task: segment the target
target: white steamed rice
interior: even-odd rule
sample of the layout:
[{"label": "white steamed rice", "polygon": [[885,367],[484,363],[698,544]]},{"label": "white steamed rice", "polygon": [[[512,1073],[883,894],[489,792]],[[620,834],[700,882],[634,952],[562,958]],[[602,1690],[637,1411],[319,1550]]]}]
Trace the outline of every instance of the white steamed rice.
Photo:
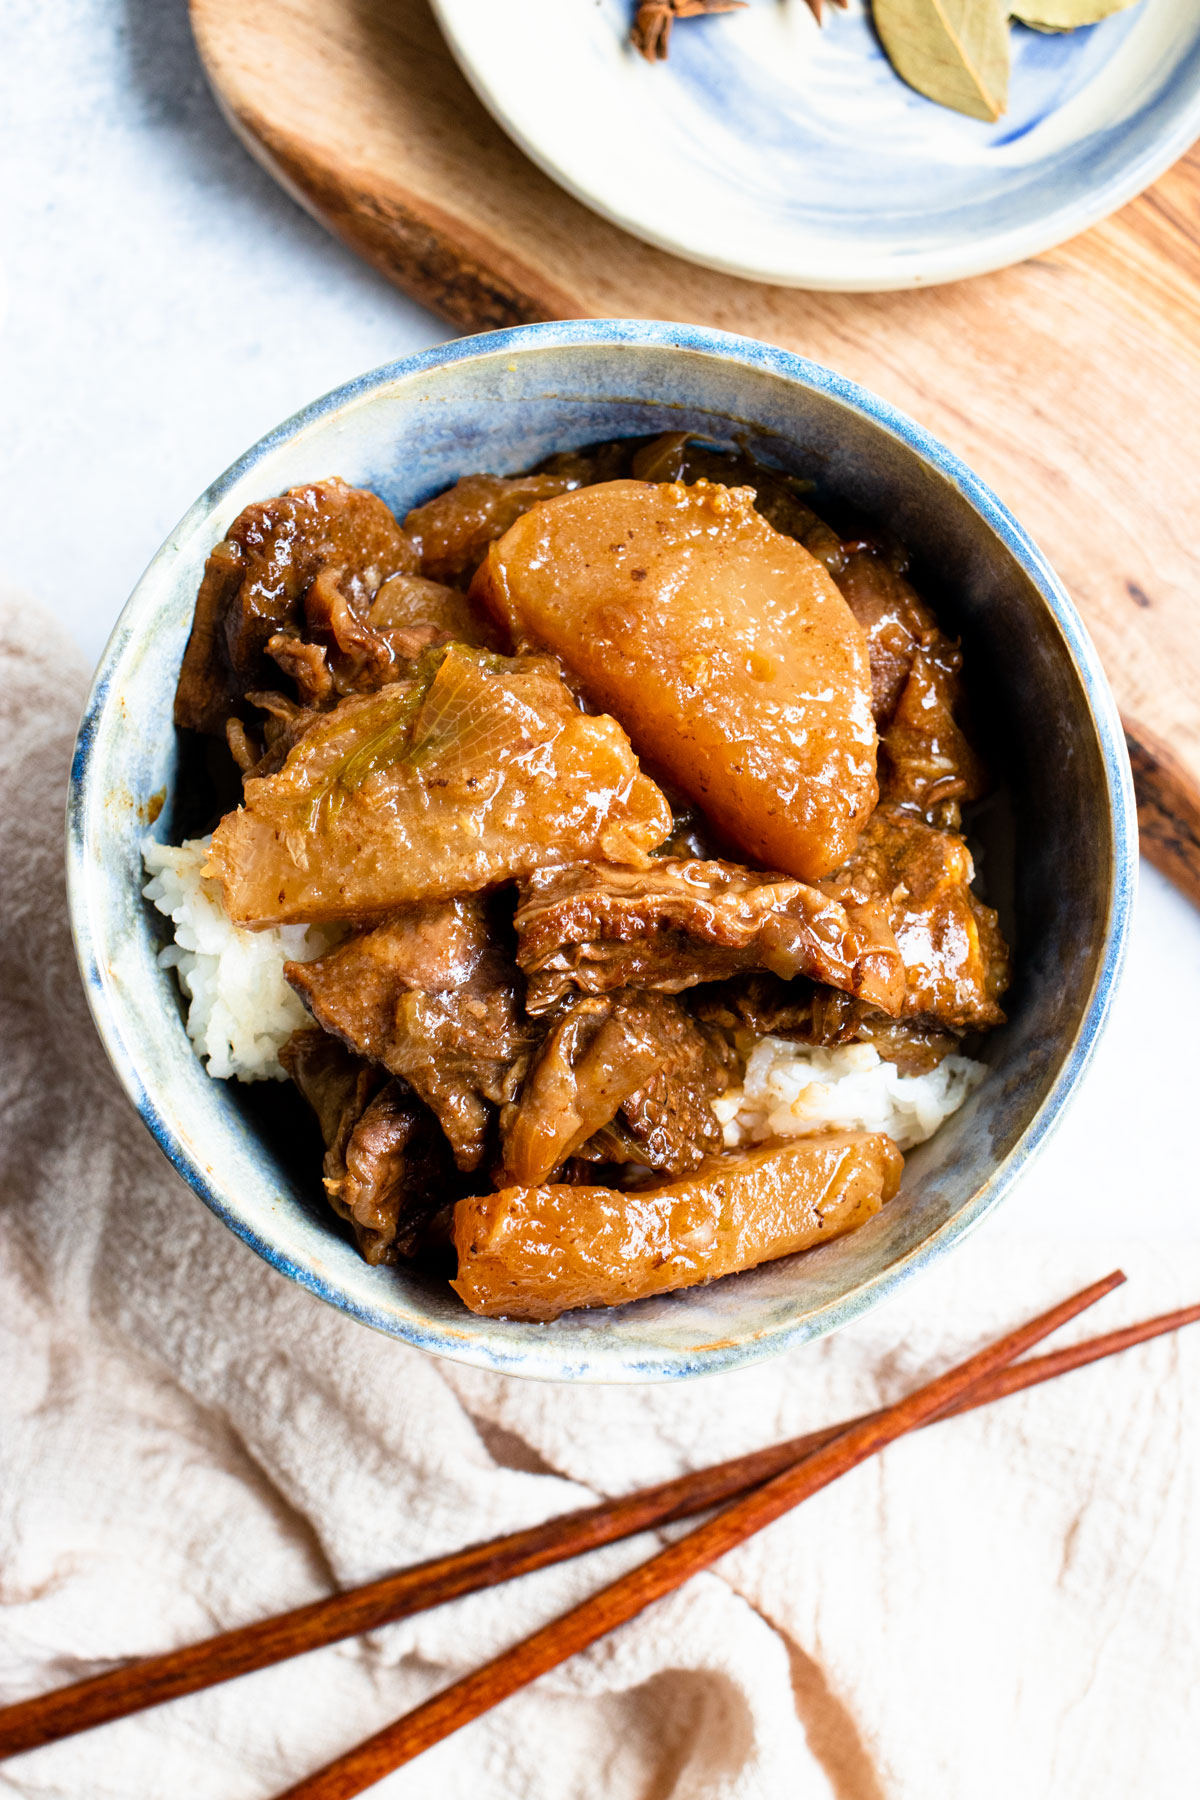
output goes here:
[{"label": "white steamed rice", "polygon": [[905,1077],[869,1043],[853,1043],[831,1048],[813,1047],[767,1036],[756,1044],[748,1059],[743,1085],[720,1096],[713,1104],[729,1147],[776,1138],[790,1138],[833,1129],[854,1129],[886,1133],[903,1151],[927,1140],[981,1082],[985,1065],[960,1055],[950,1054],[930,1073]]},{"label": "white steamed rice", "polygon": [[213,1076],[245,1080],[287,1079],[278,1052],[294,1030],[311,1022],[303,1002],[283,977],[285,960],[307,961],[321,954],[343,935],[342,928],[295,925],[252,931],[234,925],[223,907],[219,885],[201,875],[210,840],[207,836],[170,847],[148,839],[142,845],[143,864],[152,878],[142,892],[174,925],[175,941],[160,952],[159,965],[174,968],[188,1005],[186,1023],[190,1038]]}]

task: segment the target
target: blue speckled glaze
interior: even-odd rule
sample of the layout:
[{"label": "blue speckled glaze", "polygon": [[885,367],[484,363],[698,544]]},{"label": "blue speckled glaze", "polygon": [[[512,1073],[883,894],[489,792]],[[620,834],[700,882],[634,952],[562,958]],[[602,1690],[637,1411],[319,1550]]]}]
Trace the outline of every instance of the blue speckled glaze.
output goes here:
[{"label": "blue speckled glaze", "polygon": [[[987,487],[916,424],[833,372],[761,343],[691,327],[627,320],[538,325],[460,341],[372,372],[319,401],[263,439],[204,493],[158,553],[123,613],[104,655],[78,736],[68,808],[68,875],[73,928],[89,1004],[121,1081],[166,1155],[211,1209],[274,1267],[356,1318],[429,1351],[500,1371],[548,1379],[635,1381],[687,1377],[736,1367],[846,1324],[946,1251],[996,1205],[1060,1116],[1081,1077],[1106,1017],[1125,948],[1136,863],[1136,830],[1130,778],[1118,717],[1087,634],[1044,558]],[[741,433],[756,450],[888,523],[924,556],[999,725],[992,746],[1014,813],[1010,881],[1000,857],[988,865],[1019,954],[1009,1024],[987,1041],[988,1077],[960,1113],[909,1159],[902,1194],[862,1230],[805,1257],[784,1260],[701,1289],[541,1325],[472,1318],[443,1283],[362,1262],[324,1207],[316,1167],[294,1167],[289,1147],[236,1085],[210,1080],[187,1042],[173,976],[157,966],[158,918],[141,898],[140,848],[153,795],[168,792],[155,832],[169,835],[178,755],[170,707],[204,556],[246,503],[332,472],[378,489],[401,510],[475,468],[514,472],[551,451],[606,436],[683,427],[727,440]]]},{"label": "blue speckled glaze", "polygon": [[630,0],[433,0],[450,45],[480,96],[528,153],[570,190],[641,237],[716,268],[772,281],[822,288],[885,288],[954,279],[1035,254],[1086,228],[1148,184],[1200,134],[1200,9],[1194,0],[1146,0],[1087,29],[1048,35],[1014,24],[1009,109],[994,125],[962,116],[928,101],[895,75],[875,34],[866,0],[853,0],[845,13],[828,8],[820,30],[803,0],[752,0],[748,11],[689,21],[673,30],[669,61],[651,68],[627,46]]}]

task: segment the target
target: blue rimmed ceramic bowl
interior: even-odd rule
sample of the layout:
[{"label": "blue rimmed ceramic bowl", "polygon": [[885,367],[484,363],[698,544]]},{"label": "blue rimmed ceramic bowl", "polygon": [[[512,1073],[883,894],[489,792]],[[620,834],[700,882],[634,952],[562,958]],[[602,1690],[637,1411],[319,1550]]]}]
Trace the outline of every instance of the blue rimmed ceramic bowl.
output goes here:
[{"label": "blue rimmed ceramic bowl", "polygon": [[[1070,1101],[1105,1020],[1124,953],[1136,867],[1136,824],[1129,771],[1117,712],[1090,642],[1068,598],[1036,547],[983,483],[911,420],[824,368],[758,342],[693,327],[625,320],[542,324],[459,341],[379,369],[318,401],[257,444],[200,497],[147,569],[108,643],[80,729],[68,807],[69,898],[81,969],[95,1020],[121,1082],[166,1154],[211,1209],[276,1268],[363,1322],[441,1355],[516,1375],[625,1382],[681,1377],[733,1368],[846,1324],[949,1249],[999,1202]],[[986,875],[1017,953],[1009,1023],[986,1041],[987,1080],[935,1138],[910,1155],[901,1194],[862,1230],[819,1250],[682,1293],[540,1325],[474,1318],[443,1282],[363,1263],[325,1207],[314,1154],[298,1159],[276,1094],[210,1079],[188,1042],[173,974],[158,967],[161,922],[143,900],[140,843],[147,832],[176,837],[178,753],[171,703],[205,556],[245,504],[330,473],[379,491],[399,514],[468,471],[520,471],[552,451],[603,438],[683,429],[731,441],[814,481],[821,496],[882,520],[919,555],[922,578],[950,629],[960,631],[1000,796],[979,828],[987,843]]]}]

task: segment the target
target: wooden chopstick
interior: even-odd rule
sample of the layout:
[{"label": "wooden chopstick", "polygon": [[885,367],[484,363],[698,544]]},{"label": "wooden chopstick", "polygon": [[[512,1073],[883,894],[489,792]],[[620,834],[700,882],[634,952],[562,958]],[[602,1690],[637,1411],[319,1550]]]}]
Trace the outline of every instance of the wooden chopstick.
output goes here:
[{"label": "wooden chopstick", "polygon": [[[0,1709],[0,1759],[44,1745],[365,1632],[632,1535],[703,1512],[772,1477],[871,1413],[747,1454],[451,1554],[168,1653],[137,1660],[103,1674]],[[1200,1319],[1200,1306],[1163,1315],[998,1372],[941,1415],[948,1417],[1020,1391]]]},{"label": "wooden chopstick", "polygon": [[971,1390],[1124,1280],[1119,1271],[1023,1325],[891,1406],[851,1426],[799,1462],[734,1501],[693,1530],[583,1602],[281,1794],[277,1800],[348,1800],[635,1616],[802,1502],[910,1431],[936,1418]]},{"label": "wooden chopstick", "polygon": [[[0,1710],[0,1759],[44,1745],[376,1628],[621,1539],[710,1510],[774,1476],[874,1412],[806,1434],[468,1548],[162,1655],[148,1657]],[[999,1371],[940,1415],[946,1418],[1026,1389],[1200,1319],[1200,1305],[1166,1314]]]}]

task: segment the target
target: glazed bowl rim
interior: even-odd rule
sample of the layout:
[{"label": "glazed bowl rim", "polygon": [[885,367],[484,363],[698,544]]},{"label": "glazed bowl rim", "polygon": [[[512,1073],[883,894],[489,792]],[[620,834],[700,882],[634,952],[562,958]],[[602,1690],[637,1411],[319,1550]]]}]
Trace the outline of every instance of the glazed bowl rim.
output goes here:
[{"label": "glazed bowl rim", "polygon": [[[67,799],[67,888],[71,927],[87,1000],[106,1052],[122,1085],[165,1155],[209,1208],[270,1265],[350,1316],[415,1346],[466,1364],[544,1380],[580,1379],[613,1382],[680,1379],[738,1368],[851,1323],[956,1244],[996,1207],[1059,1122],[1079,1085],[1107,1019],[1127,950],[1137,867],[1137,826],[1132,781],[1119,714],[1086,629],[1044,555],[1003,503],[957,456],[907,415],[849,379],[791,351],[718,330],[659,321],[589,319],[518,326],[462,338],[386,363],[327,392],[264,435],[202,492],[152,559],[118,618],[96,670],[76,740]],[[137,614],[186,544],[207,523],[231,490],[274,450],[332,415],[423,371],[521,352],[623,346],[690,352],[757,369],[825,396],[862,415],[953,485],[1029,577],[1057,628],[1083,692],[1099,747],[1113,832],[1113,858],[1106,901],[1103,950],[1086,1005],[1045,1097],[1022,1134],[968,1201],[912,1249],[808,1316],[697,1351],[665,1348],[657,1359],[574,1357],[556,1332],[539,1354],[503,1348],[503,1321],[478,1318],[462,1333],[361,1303],[319,1272],[285,1253],[240,1214],[236,1202],[182,1145],[154,1094],[154,1076],[143,1072],[121,1033],[121,1004],[100,969],[91,903],[92,877],[86,852],[91,808],[103,794],[103,770],[94,757],[97,728],[139,620]]]}]

